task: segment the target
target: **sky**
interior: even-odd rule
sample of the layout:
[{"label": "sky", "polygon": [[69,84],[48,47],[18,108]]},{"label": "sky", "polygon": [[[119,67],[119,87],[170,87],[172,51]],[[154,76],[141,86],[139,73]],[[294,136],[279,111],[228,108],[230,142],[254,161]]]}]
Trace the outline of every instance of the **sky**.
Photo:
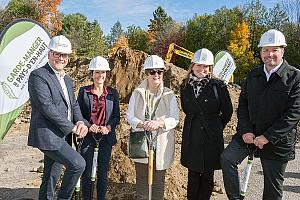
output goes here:
[{"label": "sky", "polygon": [[[153,13],[157,8],[158,6],[162,6],[170,17],[171,17],[176,21],[184,24],[187,20],[192,18],[195,14],[200,15],[205,14],[203,13],[213,14],[215,10],[225,6],[228,8],[232,8],[238,6],[242,6],[249,1],[247,0],[62,0],[59,10],[65,14],[80,13],[86,16],[89,21],[97,20],[101,28],[105,35],[109,34],[111,28],[118,20],[121,23],[123,30],[127,30],[127,26],[134,25],[146,29],[151,19],[153,19]],[[267,8],[273,7],[277,3],[281,3],[281,0],[260,0]],[[0,6],[6,4],[9,0],[0,0]]]}]

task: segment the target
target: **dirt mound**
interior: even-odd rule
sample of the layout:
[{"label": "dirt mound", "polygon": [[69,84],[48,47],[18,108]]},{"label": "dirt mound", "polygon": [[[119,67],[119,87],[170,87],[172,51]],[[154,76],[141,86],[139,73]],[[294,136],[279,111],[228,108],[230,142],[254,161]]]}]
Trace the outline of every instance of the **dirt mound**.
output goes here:
[{"label": "dirt mound", "polygon": [[[130,128],[126,120],[125,113],[127,109],[127,104],[130,97],[131,93],[145,77],[142,66],[147,56],[144,52],[127,49],[119,49],[116,53],[109,58],[110,65],[112,69],[110,76],[109,84],[117,89],[119,93],[121,103],[120,107],[121,113],[121,122],[117,129],[117,136],[118,142],[113,150],[109,175],[110,182],[107,197],[109,199],[134,199],[135,191],[135,174],[133,162],[127,157],[127,147],[129,131]],[[176,130],[176,150],[175,161],[171,168],[167,171],[165,197],[167,199],[185,199],[186,192],[187,170],[180,165],[180,155],[181,133],[183,125],[184,114],[181,110],[180,115],[180,122]],[[78,59],[71,62],[66,69],[67,73],[72,77],[75,87],[75,94],[80,87],[91,83],[88,68],[89,59]],[[164,82],[165,86],[171,88],[175,93],[177,97],[179,105],[179,86],[186,75],[186,70],[181,69],[170,63],[166,63],[166,72],[164,76]],[[224,135],[228,138],[235,132],[236,120],[236,115],[235,113],[230,122],[225,129]],[[236,109],[240,90],[230,85],[228,86],[234,107]],[[30,118],[30,105],[27,105],[16,122],[29,122]]]}]

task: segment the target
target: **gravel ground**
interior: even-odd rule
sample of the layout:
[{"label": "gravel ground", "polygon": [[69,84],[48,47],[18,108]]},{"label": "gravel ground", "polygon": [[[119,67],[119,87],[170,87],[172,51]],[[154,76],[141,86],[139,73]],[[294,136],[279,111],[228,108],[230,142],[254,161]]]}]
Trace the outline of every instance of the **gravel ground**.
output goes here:
[{"label": "gravel ground", "polygon": [[[36,168],[42,165],[41,161],[43,157],[39,150],[26,146],[28,125],[20,127],[13,127],[6,137],[0,144],[0,200],[21,200],[37,199],[38,190],[40,182],[41,173],[36,172]],[[284,200],[296,200],[300,199],[300,148],[297,146],[296,159],[293,161],[289,162],[284,184]],[[263,180],[262,171],[259,159],[255,159],[252,170],[248,189],[248,193],[245,199],[254,200],[261,199],[262,197]],[[215,176],[217,181],[223,188],[222,179],[222,174],[220,170],[217,170]],[[218,194],[210,199],[215,200],[223,200],[227,199],[225,194]],[[244,169],[246,163],[244,161],[239,169]]]}]

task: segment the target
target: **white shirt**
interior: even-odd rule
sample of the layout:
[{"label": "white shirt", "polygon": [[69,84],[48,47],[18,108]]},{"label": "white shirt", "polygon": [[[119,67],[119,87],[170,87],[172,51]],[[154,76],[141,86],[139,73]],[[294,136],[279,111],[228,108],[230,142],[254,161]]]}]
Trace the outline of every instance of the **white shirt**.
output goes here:
[{"label": "white shirt", "polygon": [[270,70],[269,74],[268,72],[265,65],[264,64],[264,68],[263,68],[266,75],[267,81],[269,81],[270,76],[278,70],[283,62],[283,60],[282,60],[279,65],[278,65],[274,68],[271,70]]},{"label": "white shirt", "polygon": [[71,107],[69,95],[66,85],[64,80],[65,72],[61,73],[54,69],[50,64],[51,63],[48,63],[49,65],[55,73],[55,74],[59,81],[65,97],[67,103],[68,109],[68,120],[71,121]]}]

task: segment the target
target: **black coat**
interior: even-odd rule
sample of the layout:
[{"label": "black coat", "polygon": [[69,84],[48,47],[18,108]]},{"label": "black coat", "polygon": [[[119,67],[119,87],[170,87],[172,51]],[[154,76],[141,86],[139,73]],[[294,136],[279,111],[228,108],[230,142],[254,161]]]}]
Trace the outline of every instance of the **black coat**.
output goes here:
[{"label": "black coat", "polygon": [[241,138],[242,134],[249,132],[253,132],[256,136],[263,135],[270,141],[260,150],[258,150],[256,156],[258,156],[266,159],[287,161],[295,158],[296,125],[300,118],[300,71],[284,61],[278,71],[272,74],[269,81],[267,82],[265,74],[263,70],[263,66],[258,67],[249,72],[244,86],[241,92],[239,100],[237,134],[233,137],[238,140],[241,144],[245,144]]},{"label": "black coat", "polygon": [[[217,80],[211,79],[207,85],[203,88],[199,97],[195,98],[192,86],[188,84],[186,86],[183,82],[181,86],[181,103],[183,111],[186,115],[184,123],[181,151],[181,164],[190,170],[202,173],[218,169],[220,169],[220,155],[224,148],[223,130],[225,126],[229,121],[233,113],[231,100],[226,85],[222,82]],[[216,86],[219,100],[218,102],[212,86],[214,83]]]}]

